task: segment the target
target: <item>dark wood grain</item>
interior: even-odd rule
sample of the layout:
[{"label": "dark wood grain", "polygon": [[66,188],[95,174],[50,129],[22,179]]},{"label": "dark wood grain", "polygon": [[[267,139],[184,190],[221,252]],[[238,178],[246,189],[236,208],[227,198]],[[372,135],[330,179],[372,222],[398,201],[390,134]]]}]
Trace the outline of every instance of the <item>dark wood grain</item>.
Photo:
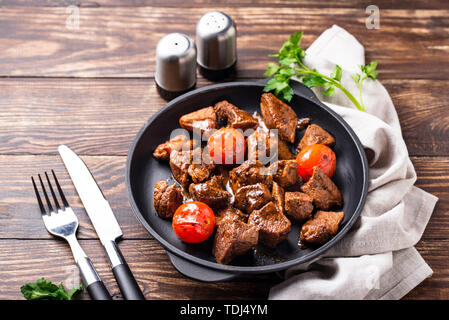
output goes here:
[{"label": "dark wood grain", "polygon": [[[237,300],[256,299],[266,299],[272,286],[280,282],[280,278],[274,274],[241,276],[230,282],[206,283],[195,281],[187,278],[180,274],[172,267],[164,250],[156,241],[150,240],[124,240],[119,245],[147,299],[233,299]],[[24,283],[33,282],[42,277],[57,283],[64,282],[69,289],[78,278],[69,247],[65,242],[56,240],[26,240],[9,239],[0,241],[0,274],[4,279],[0,284],[0,299],[24,299],[19,289]],[[449,273],[447,266],[449,240],[422,240],[416,247],[433,270],[434,274],[406,296],[405,299],[449,299]],[[81,245],[91,259],[111,294],[117,299],[122,298],[109,267],[100,242],[95,240],[81,240]],[[80,298],[89,299],[85,291]]]},{"label": "dark wood grain", "polygon": [[[165,33],[181,31],[193,37],[197,20],[210,9],[203,8],[143,7],[84,7],[80,9],[80,30],[66,29],[67,14],[64,7],[34,7],[32,11],[25,7],[15,7],[5,6],[0,12],[0,30],[5,30],[0,36],[0,76],[126,77],[152,77],[154,73],[154,57],[156,43]],[[449,8],[408,10],[404,9],[382,9],[380,29],[367,30],[365,23],[367,15],[363,8],[290,8],[286,7],[272,8],[244,6],[221,8],[235,19],[238,27],[238,78],[261,77],[268,60],[267,55],[278,49],[291,33],[300,30],[306,30],[303,42],[306,48],[325,29],[335,24],[347,29],[366,46],[367,60],[378,60],[382,78],[417,79],[448,79],[449,69],[449,60],[447,40],[449,35]]]},{"label": "dark wood grain", "polygon": [[[100,244],[56,150],[59,144],[67,144],[80,154],[92,171],[116,215],[125,235],[120,246],[148,299],[265,299],[271,287],[280,281],[275,275],[245,276],[231,282],[210,284],[192,281],[179,274],[171,265],[163,248],[140,225],[129,206],[124,179],[126,155],[133,137],[147,119],[166,103],[157,95],[154,85],[154,52],[157,41],[168,32],[184,32],[194,37],[195,24],[202,14],[218,9],[230,14],[236,21],[238,28],[238,72],[226,81],[261,78],[268,59],[267,54],[277,50],[290,34],[299,30],[305,30],[304,47],[309,46],[324,29],[336,24],[350,31],[366,47],[366,60],[379,60],[380,79],[389,92],[398,112],[405,140],[418,176],[417,186],[440,198],[417,249],[435,273],[407,295],[405,299],[449,299],[449,272],[447,267],[449,243],[449,115],[447,108],[449,77],[449,4],[446,0],[424,1],[400,1],[380,0],[375,3],[380,9],[380,30],[367,30],[365,24],[367,0],[329,1],[295,0],[227,0],[223,1],[201,0],[184,1],[170,0],[99,0],[95,1],[73,0],[0,0],[0,168],[0,279],[0,299],[21,299],[20,286],[43,276],[55,282],[65,281],[75,269],[67,244],[50,236],[42,225],[29,176],[54,168],[80,221],[79,238],[115,298],[121,298]],[[80,30],[66,29],[66,7],[73,4],[80,7]],[[198,87],[212,83],[199,78]]]},{"label": "dark wood grain", "polygon": [[[244,276],[238,278],[231,282],[209,283],[194,281],[182,275],[172,267],[164,250],[155,240],[124,240],[118,245],[147,299],[235,299],[239,300],[256,299],[267,299],[269,288],[279,281],[279,278],[272,274],[268,275]],[[0,275],[4,278],[0,285],[0,299],[24,299],[19,289],[24,283],[33,282],[42,277],[57,283],[66,282],[69,289],[75,278],[79,280],[69,247],[65,242],[56,240],[10,240],[0,240]],[[97,271],[111,294],[116,299],[121,299],[121,295],[111,271],[100,242],[95,240],[81,240],[81,245],[94,264]],[[86,291],[81,298],[88,299]]]},{"label": "dark wood grain", "polygon": [[[0,238],[41,239],[49,239],[53,237],[48,234],[43,226],[29,177],[53,168],[60,179],[69,202],[74,209],[80,221],[79,237],[83,239],[96,238],[95,232],[87,216],[70,179],[59,156],[27,156],[5,155],[0,157],[0,221]],[[151,238],[134,216],[128,202],[124,175],[126,158],[122,156],[82,156],[88,167],[89,167],[111,205],[123,230],[125,239],[146,239]],[[447,230],[449,230],[449,171],[449,157],[412,157],[418,176],[417,186],[435,195],[440,198],[436,206],[435,211],[424,234],[423,239],[447,239]]]},{"label": "dark wood grain", "polygon": [[[92,1],[88,0],[0,0],[1,6],[52,7],[63,7],[71,5],[75,5],[81,7],[175,7],[179,8],[192,7],[214,8],[221,7],[271,7],[276,8],[280,7],[301,8],[365,8],[373,3],[371,0],[341,0],[325,1],[303,0],[200,0],[181,1],[175,0],[129,0],[125,1],[117,0],[96,0]],[[434,0],[430,1],[424,0],[403,1],[377,0],[375,3],[379,8],[386,9],[407,9],[411,8],[420,9],[440,9],[448,5],[445,0]]]},{"label": "dark wood grain", "polygon": [[[88,155],[126,155],[135,135],[148,118],[166,103],[157,93],[152,79],[130,79],[126,81],[118,79],[0,79],[0,108],[9,110],[0,114],[0,154],[56,154],[58,144],[67,144],[81,154]],[[447,100],[443,98],[445,90],[449,85],[449,81],[413,80],[386,80],[382,82],[390,93],[398,111],[404,137],[411,155],[432,155],[445,156],[449,155],[449,114],[447,110]],[[200,79],[198,88],[211,83]]]}]

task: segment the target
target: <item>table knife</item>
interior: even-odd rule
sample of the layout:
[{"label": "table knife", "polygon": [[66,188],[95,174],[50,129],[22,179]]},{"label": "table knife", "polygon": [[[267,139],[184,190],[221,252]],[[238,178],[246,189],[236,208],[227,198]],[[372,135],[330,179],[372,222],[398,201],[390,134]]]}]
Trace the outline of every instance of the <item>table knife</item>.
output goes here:
[{"label": "table knife", "polygon": [[122,236],[122,231],[110,206],[85,163],[71,149],[64,145],[60,145],[58,150],[69,174],[80,198],[104,248],[114,275],[124,299],[129,300],[144,300],[144,297],[131,271],[117,245],[116,240]]}]

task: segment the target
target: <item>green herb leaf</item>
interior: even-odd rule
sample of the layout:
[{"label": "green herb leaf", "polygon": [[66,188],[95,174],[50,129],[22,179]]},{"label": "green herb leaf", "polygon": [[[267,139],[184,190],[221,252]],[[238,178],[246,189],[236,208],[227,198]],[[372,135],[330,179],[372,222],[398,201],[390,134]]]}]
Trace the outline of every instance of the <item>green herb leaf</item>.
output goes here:
[{"label": "green herb leaf", "polygon": [[360,66],[361,71],[368,77],[369,77],[374,80],[377,79],[378,73],[376,70],[377,66],[377,61],[373,61],[369,64],[364,66]]},{"label": "green herb leaf", "polygon": [[326,86],[326,84],[329,82],[320,76],[313,74],[309,74],[302,78],[302,80],[303,84],[309,88],[315,87],[319,87]]},{"label": "green herb leaf", "polygon": [[279,69],[280,68],[278,64],[273,62],[271,62],[267,64],[267,68],[264,74],[264,76],[269,77],[273,76]]},{"label": "green herb leaf", "polygon": [[43,299],[48,300],[70,300],[77,294],[83,290],[82,284],[67,292],[64,287],[62,283],[58,286],[54,284],[50,281],[46,281],[43,277],[34,283],[27,283],[21,287],[21,291],[24,296],[27,300],[39,300]]},{"label": "green herb leaf", "polygon": [[342,74],[342,70],[340,66],[336,65],[333,72],[331,74],[331,78],[339,82],[341,81]]},{"label": "green herb leaf", "polygon": [[358,74],[354,74],[351,76],[353,80],[357,83],[359,83],[360,79],[360,75]]},{"label": "green herb leaf", "polygon": [[329,96],[332,96],[335,92],[335,87],[331,86],[327,88],[323,93]]},{"label": "green herb leaf", "polygon": [[[268,82],[264,89],[265,92],[273,91],[278,98],[286,101],[290,101],[293,95],[293,91],[290,85],[290,79],[297,76],[304,85],[310,88],[317,87],[325,87],[324,94],[329,95],[333,95],[336,88],[340,89],[353,103],[359,110],[365,111],[362,101],[358,102],[356,98],[341,84],[342,74],[342,70],[340,66],[336,65],[330,77],[322,74],[315,70],[310,70],[303,62],[306,52],[299,46],[303,35],[303,32],[295,32],[283,44],[278,53],[270,54],[269,56],[277,59],[277,63],[269,63],[265,72],[265,76],[272,77]],[[369,64],[361,67],[362,74],[356,74],[352,75],[353,80],[358,83],[361,91],[362,82],[369,77],[373,79],[377,79],[377,62],[374,61]]]}]

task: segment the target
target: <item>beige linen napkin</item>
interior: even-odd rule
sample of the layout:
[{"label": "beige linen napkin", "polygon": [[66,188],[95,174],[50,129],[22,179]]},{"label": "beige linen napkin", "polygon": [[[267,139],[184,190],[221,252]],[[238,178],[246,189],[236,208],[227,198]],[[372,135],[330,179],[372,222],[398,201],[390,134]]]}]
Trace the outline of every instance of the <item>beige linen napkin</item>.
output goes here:
[{"label": "beige linen napkin", "polygon": [[[319,99],[325,103],[344,118],[354,130],[367,151],[370,169],[370,186],[365,206],[360,217],[348,234],[332,248],[323,255],[311,262],[293,267],[285,272],[285,281],[273,287],[270,292],[269,299],[400,299],[433,272],[414,247],[421,237],[438,198],[414,186],[416,179],[416,173],[408,155],[407,148],[403,139],[397,113],[387,91],[379,82],[368,79],[363,83],[363,97],[366,113],[358,111],[344,94],[340,92],[331,97],[323,95],[321,89],[313,89]],[[308,49],[305,62],[308,67],[317,68],[322,74],[330,74],[337,63],[343,70],[342,83],[355,97],[359,96],[357,84],[350,78],[353,73],[360,72],[359,65],[365,65],[363,46],[347,31],[335,25],[323,33]]]}]

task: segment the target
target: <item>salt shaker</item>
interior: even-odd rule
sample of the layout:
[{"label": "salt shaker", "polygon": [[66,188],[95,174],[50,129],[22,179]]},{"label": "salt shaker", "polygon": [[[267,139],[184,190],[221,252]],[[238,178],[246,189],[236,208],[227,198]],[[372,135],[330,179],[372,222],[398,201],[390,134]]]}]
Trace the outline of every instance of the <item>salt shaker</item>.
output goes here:
[{"label": "salt shaker", "polygon": [[196,67],[197,51],[194,41],[188,36],[181,33],[172,33],[161,38],[157,45],[156,52],[156,64],[155,81],[159,93],[165,100],[170,100],[177,96],[194,88],[196,84]]},{"label": "salt shaker", "polygon": [[198,50],[197,60],[200,73],[207,78],[213,80],[218,80],[225,77],[234,71],[237,59],[236,46],[236,26],[232,18],[223,12],[218,11],[215,11],[204,14],[197,23],[196,34],[196,42]]}]

